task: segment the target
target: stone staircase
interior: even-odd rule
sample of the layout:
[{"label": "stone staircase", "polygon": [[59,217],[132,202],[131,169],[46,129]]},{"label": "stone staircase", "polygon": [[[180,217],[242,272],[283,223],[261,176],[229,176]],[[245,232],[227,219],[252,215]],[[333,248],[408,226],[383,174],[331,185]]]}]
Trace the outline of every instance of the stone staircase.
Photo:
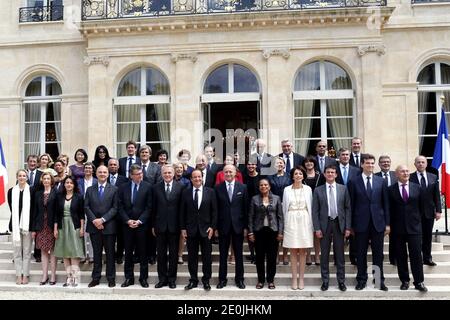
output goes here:
[{"label": "stone staircase", "polygon": [[[28,285],[16,285],[14,265],[12,261],[12,245],[10,236],[0,236],[0,291],[43,292],[59,292],[63,294],[68,291],[80,293],[79,299],[83,299],[83,294],[115,294],[119,300],[120,295],[148,295],[152,297],[167,296],[177,299],[307,299],[313,298],[354,299],[415,299],[419,298],[432,299],[450,298],[450,245],[439,242],[433,242],[433,259],[438,265],[434,267],[424,266],[425,283],[430,292],[423,294],[411,288],[407,291],[401,291],[396,267],[384,262],[385,282],[390,291],[385,292],[375,289],[369,276],[368,287],[362,291],[356,291],[354,287],[356,283],[356,266],[350,265],[346,251],[346,282],[348,289],[345,293],[338,290],[335,275],[336,270],[331,262],[330,269],[330,289],[326,292],[320,291],[321,280],[320,273],[320,266],[306,266],[305,290],[290,290],[290,265],[278,264],[275,281],[276,287],[275,291],[265,288],[258,291],[255,287],[257,280],[256,267],[244,257],[245,282],[248,287],[244,290],[239,289],[234,286],[234,265],[228,264],[228,286],[220,290],[216,289],[219,264],[219,258],[218,245],[213,245],[213,276],[211,283],[213,289],[209,292],[205,292],[201,287],[188,291],[184,291],[184,286],[188,283],[189,275],[187,264],[187,257],[185,252],[183,265],[178,265],[177,289],[162,288],[155,290],[154,285],[157,281],[157,274],[156,265],[149,265],[149,280],[150,288],[141,288],[137,280],[139,276],[139,265],[135,265],[135,271],[136,285],[121,289],[120,285],[124,280],[123,265],[116,265],[116,288],[108,288],[104,274],[105,266],[103,268],[102,284],[94,288],[87,288],[91,275],[92,265],[86,264],[81,264],[81,282],[78,287],[62,288],[66,278],[64,265],[58,261],[57,272],[57,284],[53,286],[47,285],[39,286],[42,272],[40,263],[32,261],[30,281]],[[385,261],[387,257],[388,244],[384,243]],[[201,278],[201,261],[199,267],[199,278]],[[368,261],[373,259],[369,250]],[[246,243],[244,250],[248,252]],[[331,254],[330,261],[334,260]]]}]

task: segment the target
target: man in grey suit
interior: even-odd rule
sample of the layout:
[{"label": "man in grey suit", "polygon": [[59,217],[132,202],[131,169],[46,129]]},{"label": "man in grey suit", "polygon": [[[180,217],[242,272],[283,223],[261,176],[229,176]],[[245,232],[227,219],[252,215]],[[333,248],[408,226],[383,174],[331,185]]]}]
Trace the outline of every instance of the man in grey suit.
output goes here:
[{"label": "man in grey suit", "polygon": [[313,225],[316,237],[320,239],[321,253],[321,271],[322,283],[321,290],[324,291],[328,290],[329,282],[329,258],[331,242],[333,240],[333,249],[337,271],[338,288],[342,291],[346,291],[345,278],[344,239],[350,236],[351,222],[351,211],[350,196],[347,188],[343,185],[336,183],[337,171],[336,166],[330,165],[325,168],[326,184],[318,187],[314,190],[312,210]]},{"label": "man in grey suit", "polygon": [[106,182],[109,174],[106,166],[101,165],[97,169],[96,173],[98,181],[87,189],[85,197],[85,212],[87,216],[87,225],[86,230],[90,235],[93,247],[94,255],[94,265],[92,273],[92,280],[87,287],[96,287],[100,282],[102,267],[102,253],[104,247],[106,255],[106,275],[109,287],[115,287],[115,252],[114,247],[117,227],[116,224],[116,216],[118,207],[117,188]]}]

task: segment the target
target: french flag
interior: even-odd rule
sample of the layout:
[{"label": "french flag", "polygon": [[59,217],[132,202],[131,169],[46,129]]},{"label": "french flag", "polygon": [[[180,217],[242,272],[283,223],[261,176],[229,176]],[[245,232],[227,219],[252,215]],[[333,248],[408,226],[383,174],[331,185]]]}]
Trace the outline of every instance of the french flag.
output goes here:
[{"label": "french flag", "polygon": [[450,207],[450,145],[448,135],[448,131],[446,123],[446,119],[444,110],[442,107],[441,118],[438,134],[437,138],[433,157],[432,166],[437,169],[441,171],[441,193],[445,195],[446,201],[446,205]]},{"label": "french flag", "polygon": [[8,182],[8,178],[6,166],[6,163],[3,150],[1,138],[0,141],[0,205],[2,205],[5,201],[5,195],[6,189]]}]

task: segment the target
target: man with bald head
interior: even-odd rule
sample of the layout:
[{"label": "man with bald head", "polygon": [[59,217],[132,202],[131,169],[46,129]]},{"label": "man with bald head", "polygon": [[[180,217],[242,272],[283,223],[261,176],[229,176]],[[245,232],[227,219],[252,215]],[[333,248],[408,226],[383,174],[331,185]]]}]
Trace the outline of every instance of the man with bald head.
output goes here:
[{"label": "man with bald head", "polygon": [[236,169],[234,165],[226,165],[223,169],[225,181],[215,187],[218,209],[218,222],[217,226],[219,241],[220,260],[219,269],[219,283],[216,288],[221,289],[227,285],[227,264],[228,250],[231,242],[234,251],[235,259],[235,282],[237,287],[241,289],[245,289],[244,278],[243,253],[243,243],[244,239],[247,235],[248,227],[248,198],[247,187],[235,180],[236,173]]},{"label": "man with bald head", "polygon": [[431,253],[432,241],[432,235],[434,220],[439,220],[441,216],[441,202],[438,177],[431,173],[426,171],[427,165],[427,159],[423,156],[420,155],[415,158],[415,162],[416,172],[412,173],[410,177],[411,182],[419,184],[425,192],[425,209],[424,214],[422,217],[422,246],[423,264],[430,266],[436,266],[436,262],[433,262]]},{"label": "man with bald head", "polygon": [[422,248],[421,244],[422,238],[422,226],[421,222],[424,212],[425,205],[424,200],[425,190],[415,183],[410,183],[410,175],[409,170],[406,165],[399,165],[396,170],[396,175],[399,181],[389,187],[390,220],[391,224],[392,240],[395,248],[398,273],[401,283],[400,290],[407,290],[409,287],[408,253],[413,276],[415,289],[425,293],[427,289],[423,283],[424,277],[421,252]]},{"label": "man with bald head", "polygon": [[322,140],[316,143],[316,151],[317,155],[316,156],[317,166],[316,171],[318,171],[323,174],[324,174],[324,169],[329,166],[333,165],[337,167],[338,167],[336,160],[330,157],[326,156],[327,149],[328,145],[327,146],[327,142],[328,141]]}]

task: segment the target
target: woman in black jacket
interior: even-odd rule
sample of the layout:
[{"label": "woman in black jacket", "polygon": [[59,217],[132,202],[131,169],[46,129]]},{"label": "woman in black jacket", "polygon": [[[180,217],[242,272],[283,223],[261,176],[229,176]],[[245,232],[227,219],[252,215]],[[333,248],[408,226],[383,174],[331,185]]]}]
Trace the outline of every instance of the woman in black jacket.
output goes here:
[{"label": "woman in black jacket", "polygon": [[83,196],[79,194],[76,180],[71,177],[66,177],[63,181],[62,193],[57,194],[55,206],[55,220],[54,233],[56,240],[54,253],[56,257],[64,259],[64,263],[67,274],[67,282],[62,286],[77,286],[79,281],[80,269],[79,267],[80,259],[84,257],[84,245],[83,241],[84,233],[84,203]]}]

